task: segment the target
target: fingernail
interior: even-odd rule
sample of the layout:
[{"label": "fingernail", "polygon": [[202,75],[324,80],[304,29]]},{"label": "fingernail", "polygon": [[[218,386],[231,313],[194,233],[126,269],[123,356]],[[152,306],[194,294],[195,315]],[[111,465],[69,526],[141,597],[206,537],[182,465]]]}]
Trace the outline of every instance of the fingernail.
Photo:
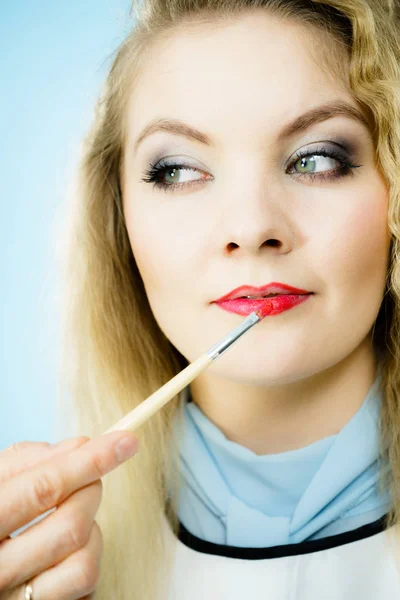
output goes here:
[{"label": "fingernail", "polygon": [[130,436],[126,436],[119,441],[115,447],[115,455],[118,461],[118,462],[122,462],[131,457],[137,452],[138,448],[136,440]]}]

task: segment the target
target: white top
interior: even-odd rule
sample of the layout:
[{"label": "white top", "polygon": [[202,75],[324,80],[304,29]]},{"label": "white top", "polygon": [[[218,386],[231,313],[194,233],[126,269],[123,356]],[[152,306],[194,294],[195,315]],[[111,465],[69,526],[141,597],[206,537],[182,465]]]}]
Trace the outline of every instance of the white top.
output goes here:
[{"label": "white top", "polygon": [[396,546],[394,528],[384,531],[384,517],[374,522],[349,532],[311,541],[265,548],[251,548],[220,545],[205,541],[189,533],[181,523],[179,538],[175,537],[165,517],[167,542],[175,556],[171,582],[166,600],[386,600],[400,598],[400,560],[396,563],[396,556],[400,556],[400,535]]}]

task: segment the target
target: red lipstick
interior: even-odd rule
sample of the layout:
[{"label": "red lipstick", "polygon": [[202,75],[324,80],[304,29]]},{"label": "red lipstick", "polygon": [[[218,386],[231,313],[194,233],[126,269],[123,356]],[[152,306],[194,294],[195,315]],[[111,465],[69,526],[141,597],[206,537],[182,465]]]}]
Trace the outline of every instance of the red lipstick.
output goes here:
[{"label": "red lipstick", "polygon": [[272,282],[264,286],[257,287],[245,285],[236,288],[224,296],[214,301],[222,308],[227,311],[242,315],[248,315],[254,311],[260,311],[265,316],[273,316],[290,309],[297,305],[306,301],[312,294],[312,292],[277,282]]}]

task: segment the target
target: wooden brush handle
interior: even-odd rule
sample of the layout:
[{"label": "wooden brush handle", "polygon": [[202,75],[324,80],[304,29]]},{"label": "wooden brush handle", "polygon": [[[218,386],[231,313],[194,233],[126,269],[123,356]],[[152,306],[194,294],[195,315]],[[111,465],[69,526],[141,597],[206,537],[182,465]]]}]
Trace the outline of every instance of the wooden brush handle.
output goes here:
[{"label": "wooden brush handle", "polygon": [[117,430],[128,430],[133,431],[141,425],[185,387],[214,361],[207,354],[203,354],[196,360],[180,372],[125,416],[113,426],[104,432],[104,434]]}]

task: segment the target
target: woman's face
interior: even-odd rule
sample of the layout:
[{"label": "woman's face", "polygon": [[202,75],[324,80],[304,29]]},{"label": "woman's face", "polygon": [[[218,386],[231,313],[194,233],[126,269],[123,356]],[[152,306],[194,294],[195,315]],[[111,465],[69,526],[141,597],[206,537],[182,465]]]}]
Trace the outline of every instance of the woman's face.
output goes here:
[{"label": "woman's face", "polygon": [[[374,147],[368,128],[360,121],[341,114],[319,122],[308,120],[308,126],[284,136],[283,132],[304,113],[328,103],[344,102],[361,111],[344,84],[318,66],[318,39],[302,33],[301,29],[260,12],[239,17],[236,21],[213,29],[198,25],[158,42],[148,54],[143,72],[131,98],[123,182],[124,212],[131,245],[156,321],[175,346],[191,363],[246,317],[225,311],[212,301],[245,284],[260,286],[276,281],[314,292],[306,302],[278,315],[264,318],[208,370],[237,382],[265,385],[293,382],[334,366],[367,341],[382,300],[389,257],[390,235],[387,224],[388,190],[374,160]],[[178,125],[154,129],[137,145],[144,131],[157,120],[180,121]],[[159,170],[155,182],[145,182],[152,167]],[[360,166],[354,169],[342,167],[344,163]]]}]

